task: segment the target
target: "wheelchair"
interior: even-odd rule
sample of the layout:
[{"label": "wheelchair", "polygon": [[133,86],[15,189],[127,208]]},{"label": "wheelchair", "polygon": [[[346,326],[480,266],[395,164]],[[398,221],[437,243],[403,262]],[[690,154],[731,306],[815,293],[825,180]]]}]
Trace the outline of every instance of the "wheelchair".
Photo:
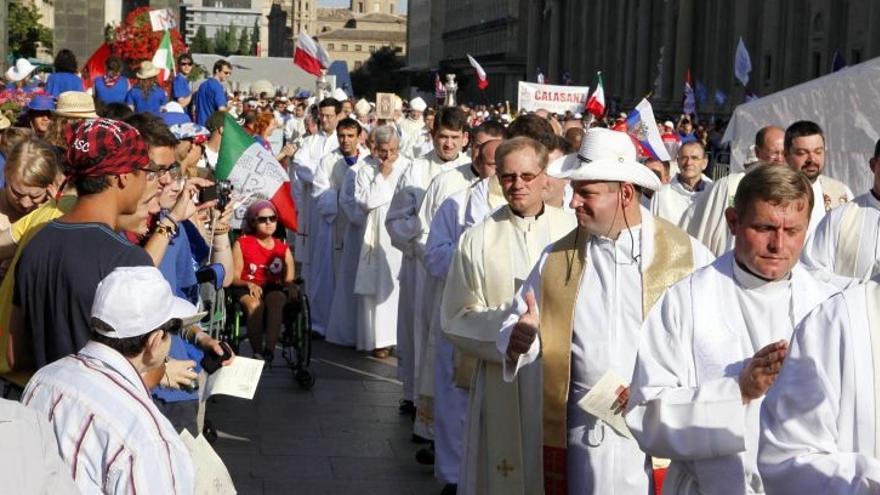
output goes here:
[{"label": "wheelchair", "polygon": [[[312,348],[311,337],[312,328],[311,323],[309,301],[303,290],[299,290],[296,300],[286,303],[283,309],[282,327],[279,340],[282,350],[281,354],[299,387],[304,390],[310,390],[314,385],[316,380],[314,375],[309,369]],[[235,353],[239,353],[240,342],[248,337],[242,333],[242,328],[245,318],[245,314],[238,301],[233,300],[231,294],[227,294],[224,306],[225,320],[220,339],[228,343]],[[301,286],[303,280],[297,279],[295,283]]]}]

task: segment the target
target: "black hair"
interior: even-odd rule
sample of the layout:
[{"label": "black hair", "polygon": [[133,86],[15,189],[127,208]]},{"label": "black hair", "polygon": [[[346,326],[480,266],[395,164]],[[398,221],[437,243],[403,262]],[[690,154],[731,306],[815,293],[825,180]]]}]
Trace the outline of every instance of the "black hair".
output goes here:
[{"label": "black hair", "polygon": [[220,111],[215,111],[209,118],[206,122],[205,127],[212,133],[224,126],[225,116],[226,112]]},{"label": "black hair", "polygon": [[785,130],[784,145],[784,150],[789,151],[795,138],[817,135],[822,137],[824,144],[824,133],[821,127],[815,122],[804,120],[794,122]]},{"label": "black hair", "polygon": [[492,120],[488,120],[473,129],[474,138],[479,132],[493,137],[504,138],[506,133],[506,129],[500,122]]},{"label": "black hair", "polygon": [[78,67],[75,54],[70,49],[61,49],[56,55],[53,64],[55,72],[77,73]]},{"label": "black hair", "polygon": [[876,157],[880,157],[880,140],[879,138],[875,145],[874,154],[873,156]]},{"label": "black hair", "polygon": [[172,319],[155,329],[143,335],[123,338],[114,338],[103,335],[96,330],[100,330],[107,332],[114,332],[113,328],[108,324],[101,320],[93,317],[91,320],[91,327],[92,329],[90,339],[97,342],[105,345],[115,350],[127,358],[132,358],[143,352],[151,335],[155,332],[159,331],[164,333],[171,332],[179,332],[181,325],[181,320],[177,319]]},{"label": "black hair", "polygon": [[224,67],[229,67],[231,70],[231,64],[227,61],[223,59],[221,59],[216,61],[213,67],[213,74],[215,74],[222,71]]},{"label": "black hair", "polygon": [[441,128],[453,131],[463,132],[467,130],[468,126],[468,118],[466,113],[458,107],[445,107],[439,110],[435,118],[434,127],[434,131],[438,132]]},{"label": "black hair", "polygon": [[335,109],[335,113],[338,114],[341,112],[341,103],[336,99],[332,97],[329,97],[322,99],[318,105],[318,109],[326,108],[328,107],[332,107]]},{"label": "black hair", "polygon": [[548,120],[535,114],[527,114],[518,117],[507,127],[507,137],[510,138],[521,136],[526,136],[540,141],[543,134],[555,134],[551,125]]},{"label": "black hair", "polygon": [[340,120],[337,124],[337,132],[341,129],[355,129],[357,135],[360,135],[362,131],[362,128],[359,122],[354,119],[349,117]]},{"label": "black hair", "polygon": [[110,119],[123,121],[130,117],[134,113],[129,106],[121,102],[113,102],[102,105],[99,112],[100,116]]},{"label": "black hair", "polygon": [[180,55],[179,55],[177,59],[177,63],[179,64],[184,61],[187,61],[191,63],[193,62],[192,56],[188,53],[184,53]]},{"label": "black hair", "polygon": [[146,113],[134,113],[123,121],[137,129],[149,147],[174,147],[178,144],[179,140],[174,136],[161,118],[152,114]]},{"label": "black hair", "polygon": [[77,176],[73,180],[73,184],[77,192],[77,196],[86,196],[100,193],[109,188],[110,186],[110,181],[108,176],[91,177]]},{"label": "black hair", "polygon": [[121,73],[123,65],[123,61],[119,57],[115,56],[109,56],[105,62],[105,67],[107,71],[111,71],[117,73]]}]

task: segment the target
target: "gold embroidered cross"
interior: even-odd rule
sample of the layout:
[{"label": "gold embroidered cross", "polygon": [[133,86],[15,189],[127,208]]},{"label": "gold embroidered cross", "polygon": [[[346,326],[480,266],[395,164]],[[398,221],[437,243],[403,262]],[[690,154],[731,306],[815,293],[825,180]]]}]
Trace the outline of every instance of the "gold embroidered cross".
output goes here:
[{"label": "gold embroidered cross", "polygon": [[509,464],[506,458],[501,460],[503,461],[495,467],[496,469],[501,472],[502,476],[506,478],[510,472],[514,471],[513,465]]}]

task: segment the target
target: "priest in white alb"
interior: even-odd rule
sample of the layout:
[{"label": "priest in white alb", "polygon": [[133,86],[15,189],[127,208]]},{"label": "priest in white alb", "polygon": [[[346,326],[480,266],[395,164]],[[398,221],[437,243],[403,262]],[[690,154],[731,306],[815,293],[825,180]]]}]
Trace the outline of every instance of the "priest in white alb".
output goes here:
[{"label": "priest in white alb", "polygon": [[[434,150],[409,164],[399,181],[387,215],[385,225],[393,245],[404,254],[399,276],[401,297],[399,302],[397,355],[398,359],[398,376],[403,383],[402,412],[413,412],[416,398],[416,373],[421,352],[421,336],[428,323],[421,316],[422,297],[419,291],[427,274],[421,261],[416,255],[416,245],[422,229],[418,212],[427,188],[433,178],[442,172],[470,162],[470,157],[461,151],[467,142],[467,115],[458,108],[443,108],[436,116],[433,135]],[[427,425],[431,420],[433,406],[429,403],[422,409],[423,421],[417,421],[416,434],[429,439],[432,434]]]},{"label": "priest in white alb", "polygon": [[679,171],[668,184],[663,185],[660,190],[653,194],[651,201],[651,210],[654,215],[665,219],[675,224],[680,225],[685,212],[697,199],[700,195],[705,194],[712,185],[712,180],[703,174],[708,164],[705,147],[698,141],[681,144],[678,150],[677,160]]},{"label": "priest in white alb", "polygon": [[[541,393],[541,423],[527,427],[541,430],[544,494],[652,494],[652,462],[620,426],[644,317],[667,288],[713,258],[703,245],[669,222],[653,216],[640,205],[640,188],[657,190],[661,186],[655,173],[636,161],[636,149],[627,134],[597,127],[586,132],[580,151],[555,162],[547,169],[551,176],[572,180],[573,196],[571,203],[577,217],[578,227],[545,250],[515,298],[512,312],[504,323],[497,342],[498,350],[505,355],[502,377],[509,383],[529,367],[541,367],[542,390],[526,393]],[[541,466],[527,465],[531,476],[541,476]],[[601,407],[593,408],[582,402],[585,398]],[[586,398],[596,385],[600,390]]]},{"label": "priest in white alb", "polygon": [[351,118],[340,119],[336,131],[339,148],[324,157],[315,172],[312,190],[313,208],[317,214],[315,223],[311,226],[312,250],[323,255],[313,257],[310,272],[310,314],[313,321],[325,322],[325,337],[329,342],[342,345],[353,345],[354,329],[335,327],[331,332],[330,324],[334,314],[333,308],[348,307],[350,306],[333,306],[336,280],[339,275],[344,235],[348,225],[347,217],[339,210],[339,191],[348,168],[365,159],[368,155],[359,145],[360,125]]},{"label": "priest in white alb", "polygon": [[[457,494],[462,495],[497,494],[524,495],[541,492],[543,488],[540,472],[540,430],[531,427],[540,423],[534,404],[539,401],[540,379],[536,373],[521,372],[516,382],[507,383],[502,380],[501,362],[504,357],[496,348],[498,331],[509,311],[516,289],[528,275],[544,248],[571,231],[577,225],[574,215],[544,204],[543,195],[546,184],[547,149],[528,137],[518,137],[503,143],[496,154],[498,179],[507,202],[488,219],[463,234],[451,264],[442,299],[442,326],[444,337],[466,356],[477,359],[475,375],[470,385],[467,418]],[[519,419],[523,414],[531,417],[525,421]],[[527,462],[533,469],[523,469]]]},{"label": "priest in white alb", "polygon": [[[359,145],[359,139],[362,129],[357,121],[348,117],[339,121],[337,128],[337,137],[340,145],[339,150],[323,159],[316,173],[314,183],[315,207],[320,215],[314,246],[317,251],[326,254],[314,261],[323,269],[312,271],[322,276],[314,284],[320,295],[320,299],[310,301],[312,313],[320,310],[326,317],[327,325],[325,339],[331,343],[347,346],[355,346],[355,303],[353,285],[363,233],[363,215],[359,208],[351,208],[354,201],[354,175],[369,156],[367,150]],[[352,179],[348,179],[348,191],[345,184],[350,171],[354,171]],[[332,252],[333,257],[326,255]]]},{"label": "priest in white alb", "polygon": [[392,245],[384,224],[397,183],[406,166],[406,162],[399,158],[399,140],[395,128],[384,125],[375,128],[371,134],[373,154],[357,172],[354,190],[355,201],[366,215],[363,241],[361,247],[354,288],[357,295],[356,346],[358,350],[372,351],[374,356],[387,359],[391,347],[396,344],[399,284],[398,277],[403,253]]},{"label": "priest in white alb", "polygon": [[[306,292],[311,300],[318,294],[314,290],[316,285],[312,280],[312,265],[315,255],[312,248],[314,227],[319,221],[319,214],[314,206],[313,185],[316,171],[323,158],[338,149],[339,145],[336,134],[336,126],[341,105],[338,101],[332,98],[324,98],[318,105],[319,132],[305,138],[301,148],[294,154],[294,196],[297,202],[298,212],[298,226],[294,246],[294,254],[296,261],[302,264],[300,272],[306,283]],[[313,317],[312,326],[313,330],[324,335],[327,321],[322,319]]]},{"label": "priest in white alb", "polygon": [[832,296],[800,322],[794,333],[785,364],[761,406],[758,465],[767,493],[777,495],[828,494],[841,495],[871,495],[880,493],[880,359],[880,287],[875,280]]},{"label": "priest in white alb", "polygon": [[798,321],[835,291],[834,287],[814,279],[798,262],[803,247],[812,206],[812,186],[804,175],[787,167],[762,165],[748,173],[739,185],[733,205],[725,214],[735,238],[735,248],[670,288],[651,312],[642,329],[638,355],[631,383],[627,424],[644,452],[671,461],[663,486],[664,493],[689,494],[764,494],[756,464],[760,402],[784,362],[788,341]]},{"label": "priest in white alb", "polygon": [[423,118],[423,114],[427,108],[427,105],[421,97],[416,97],[409,102],[409,110],[406,118],[402,119],[399,124],[401,144],[401,155],[409,159],[414,159],[420,157],[413,153],[415,147],[422,134],[425,124]]},{"label": "priest in white alb", "polygon": [[[441,302],[447,274],[459,239],[465,228],[464,213],[473,187],[465,187],[444,200],[433,218],[425,248],[424,263],[430,279],[434,284],[434,302],[425,306],[432,310],[431,328],[434,344],[433,348],[434,412],[434,435],[436,456],[435,465],[435,477],[448,486],[458,484],[465,420],[467,415],[468,391],[474,367],[474,360],[465,358],[439,333],[442,321]],[[496,138],[474,147],[472,167],[480,179],[486,179],[496,174],[495,153],[502,140]]]},{"label": "priest in white alb", "polygon": [[875,145],[873,157],[869,161],[869,167],[873,177],[873,188],[840,208],[834,209],[822,219],[809,239],[802,255],[802,260],[808,269],[819,271],[824,275],[833,274],[862,281],[869,279],[880,273],[880,139]]}]

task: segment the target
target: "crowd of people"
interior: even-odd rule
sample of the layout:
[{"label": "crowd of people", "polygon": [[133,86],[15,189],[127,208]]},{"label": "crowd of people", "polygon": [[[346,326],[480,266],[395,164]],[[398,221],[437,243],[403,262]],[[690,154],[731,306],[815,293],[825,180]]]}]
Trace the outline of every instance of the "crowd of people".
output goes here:
[{"label": "crowd of people", "polygon": [[[204,412],[192,385],[204,355],[229,356],[227,347],[199,328],[202,274],[208,271],[242,309],[252,356],[272,364],[288,304],[307,294],[314,337],[385,360],[395,356],[404,391],[398,409],[413,420],[412,441],[422,445],[414,461],[432,466],[445,494],[649,494],[662,487],[665,493],[877,493],[880,489],[877,407],[878,299],[880,200],[880,140],[866,166],[874,187],[856,198],[845,184],[825,176],[825,132],[816,121],[768,122],[755,136],[754,156],[744,171],[709,179],[710,155],[718,153],[719,130],[686,117],[657,123],[673,161],[648,156],[625,131],[625,114],[602,119],[543,111],[512,113],[507,106],[429,107],[423,99],[395,100],[393,118],[378,118],[375,104],[337,90],[330,95],[230,92],[225,84],[234,68],[222,59],[195,90],[187,79],[193,58],[178,56],[178,74],[166,85],[157,83],[158,69],[144,61],[129,82],[119,59],[108,59],[106,74],[83,86],[62,49],[46,84],[33,84],[25,60],[6,72],[10,90],[33,93],[23,113],[0,132],[5,181],[0,199],[0,372],[30,375],[20,403],[0,402],[10,420],[0,430],[18,441],[4,450],[3,478],[14,493],[192,493],[196,472],[177,431],[202,432]],[[248,206],[239,232],[231,232],[233,205],[199,198],[199,191],[213,187],[227,113],[289,170],[298,216],[296,232],[279,225],[278,205],[258,197]]]}]

